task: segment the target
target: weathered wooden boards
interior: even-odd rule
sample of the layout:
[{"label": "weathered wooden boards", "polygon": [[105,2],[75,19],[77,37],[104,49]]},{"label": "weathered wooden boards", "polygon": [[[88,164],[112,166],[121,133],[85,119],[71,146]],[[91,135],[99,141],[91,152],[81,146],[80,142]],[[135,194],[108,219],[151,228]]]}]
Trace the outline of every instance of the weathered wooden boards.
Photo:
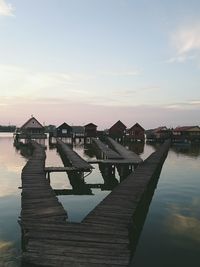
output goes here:
[{"label": "weathered wooden boards", "polygon": [[83,159],[74,151],[66,144],[60,140],[58,138],[57,140],[57,144],[59,148],[59,149],[63,155],[67,158],[70,163],[72,167],[76,168],[77,172],[78,170],[83,171],[90,171],[94,168],[92,166]]},{"label": "weathered wooden boards", "polygon": [[96,138],[92,138],[92,143],[93,145],[99,153],[98,153],[100,156],[100,158],[107,159],[122,159],[122,156],[121,156],[116,152],[106,145],[100,140]]},{"label": "weathered wooden boards", "polygon": [[109,136],[107,139],[110,146],[124,159],[128,160],[128,159],[133,161],[136,164],[138,164],[142,162],[142,159],[134,152],[127,149],[123,146],[111,138]]},{"label": "weathered wooden boards", "polygon": [[[108,142],[111,147],[108,146],[98,139],[96,138],[92,138],[92,143],[93,145],[96,149],[98,156],[103,160],[98,160],[94,161],[94,163],[113,164],[115,165],[120,164],[138,164],[142,162],[143,160],[135,153],[134,152],[127,149],[123,146],[121,145],[111,138],[108,137]],[[92,160],[91,163],[93,163]]]},{"label": "weathered wooden boards", "polygon": [[45,154],[44,150],[41,146],[36,143],[33,143],[34,149],[33,155],[31,159],[27,163],[23,169],[21,177],[22,179],[22,196],[21,225],[24,230],[28,229],[28,224],[32,225],[32,222],[37,221],[37,223],[46,222],[63,222],[68,217],[66,212],[56,197],[54,192],[45,177],[44,167],[45,165]]},{"label": "weathered wooden boards", "polygon": [[133,172],[122,182],[85,218],[83,222],[91,222],[94,224],[101,224],[120,226],[125,226],[129,225],[132,219],[132,216],[136,210],[138,205],[142,198],[145,191],[148,190],[148,186],[157,171],[161,168],[164,161],[167,155],[170,144],[168,140],[160,149],[149,156],[144,162],[140,164],[134,172]]},{"label": "weathered wooden boards", "polygon": [[[56,267],[67,266],[76,267],[80,266],[85,267],[112,267],[122,267],[129,266],[131,256],[130,235],[130,230],[135,221],[135,214],[143,198],[157,171],[160,170],[165,159],[169,148],[169,142],[166,142],[158,151],[154,152],[151,156],[138,166],[139,167],[120,184],[80,223],[63,223],[56,220],[49,221],[41,220],[35,215],[35,220],[28,221],[26,237],[28,242],[22,256],[25,266],[30,266],[34,264],[38,266],[49,266]],[[32,210],[35,212],[35,205]],[[39,173],[41,172],[41,168],[39,168]],[[25,220],[24,226],[27,226]],[[36,166],[39,162],[35,162]],[[28,214],[31,216],[31,212]]]}]

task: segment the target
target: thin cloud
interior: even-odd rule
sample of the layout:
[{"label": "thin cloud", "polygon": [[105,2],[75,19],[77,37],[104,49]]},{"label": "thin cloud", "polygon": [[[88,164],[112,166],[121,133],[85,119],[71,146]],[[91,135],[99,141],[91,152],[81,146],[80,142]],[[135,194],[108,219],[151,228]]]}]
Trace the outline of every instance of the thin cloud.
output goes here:
[{"label": "thin cloud", "polygon": [[113,95],[118,96],[122,98],[125,98],[134,96],[146,93],[149,93],[161,90],[159,86],[146,86],[144,87],[140,87],[136,89],[137,88],[129,89],[124,89],[117,92],[113,92]]},{"label": "thin cloud", "polygon": [[200,57],[200,22],[193,24],[180,28],[171,35],[171,41],[172,45],[175,50],[176,54],[172,57],[165,62],[169,63],[173,63],[175,62],[182,63],[186,61],[191,60],[199,59]]},{"label": "thin cloud", "polygon": [[0,96],[31,96],[38,95],[42,96],[46,95],[51,96],[56,96],[59,90],[60,95],[65,95],[69,96],[72,92],[77,95],[80,93],[85,94],[83,90],[82,91],[77,87],[83,82],[93,78],[93,77],[89,75],[76,73],[54,72],[48,72],[34,71],[23,68],[18,66],[12,65],[4,65],[0,64]]},{"label": "thin cloud", "polygon": [[165,62],[170,63],[176,63],[174,62],[182,63],[186,61],[195,59],[195,56],[193,55],[194,56],[180,55],[178,56],[172,57]]},{"label": "thin cloud", "polygon": [[10,3],[6,3],[6,1],[4,0],[0,0],[0,16],[11,16],[15,15],[13,13],[14,9],[12,5]]},{"label": "thin cloud", "polygon": [[199,109],[200,107],[200,100],[190,100],[181,102],[167,104],[166,103],[165,108],[170,109]]},{"label": "thin cloud", "polygon": [[184,55],[192,51],[196,50],[200,50],[200,24],[196,24],[198,25],[193,25],[184,29],[179,30],[181,31],[176,32],[174,36],[173,35],[174,44],[179,55]]},{"label": "thin cloud", "polygon": [[191,100],[189,103],[192,105],[200,105],[200,99],[198,100]]},{"label": "thin cloud", "polygon": [[141,71],[136,69],[137,70],[123,71],[117,71],[105,72],[101,73],[104,75],[111,76],[137,76],[141,75]]}]

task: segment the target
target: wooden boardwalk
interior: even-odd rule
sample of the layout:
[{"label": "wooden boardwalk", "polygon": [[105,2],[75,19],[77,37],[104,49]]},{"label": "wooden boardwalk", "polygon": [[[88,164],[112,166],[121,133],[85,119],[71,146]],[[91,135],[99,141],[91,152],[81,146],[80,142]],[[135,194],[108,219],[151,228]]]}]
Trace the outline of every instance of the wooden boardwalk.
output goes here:
[{"label": "wooden boardwalk", "polygon": [[44,148],[36,143],[33,143],[34,150],[32,158],[28,161],[24,168],[23,168],[21,177],[22,181],[22,190],[21,203],[22,207],[21,214],[21,221],[22,229],[26,232],[33,223],[36,222],[39,224],[44,222],[47,223],[51,222],[58,223],[62,223],[67,219],[67,214],[63,207],[56,197],[56,196],[45,176],[44,168],[45,164],[45,155]]},{"label": "wooden boardwalk", "polygon": [[93,168],[92,166],[83,159],[74,151],[66,144],[60,140],[58,138],[57,140],[57,144],[60,151],[62,155],[64,155],[70,163],[71,166],[75,168],[76,168],[77,172],[78,170],[81,171],[90,172]]},{"label": "wooden boardwalk", "polygon": [[[125,267],[129,266],[132,253],[131,244],[135,229],[135,220],[138,209],[140,209],[140,205],[149,189],[148,189],[157,174],[158,176],[168,152],[170,143],[166,142],[160,149],[151,155],[132,173],[120,184],[80,223],[71,223],[63,222],[64,216],[62,220],[40,221],[35,215],[35,220],[29,220],[28,216],[32,217],[32,211],[27,215],[26,219],[29,223],[25,235],[27,242],[24,253],[23,251],[22,260],[25,266],[32,266],[31,264],[38,266],[44,266],[61,267],[65,266],[76,267]],[[33,180],[28,178],[27,185],[30,189]],[[27,175],[23,177],[24,181],[32,174],[28,171]],[[32,205],[33,214],[35,214],[36,207]],[[27,224],[23,222],[24,217],[22,217],[22,226]],[[42,172],[42,165],[39,170]],[[40,183],[39,178],[36,183]],[[30,204],[24,202],[27,206]]]},{"label": "wooden boardwalk", "polygon": [[109,137],[107,137],[108,142],[111,147],[120,155],[121,155],[121,157],[127,160],[128,159],[134,160],[135,163],[138,164],[142,162],[143,160],[134,152],[129,150],[125,147],[120,144],[113,139]]},{"label": "wooden boardwalk", "polygon": [[122,159],[122,157],[116,152],[109,147],[100,140],[96,138],[92,138],[92,143],[95,148],[97,151],[98,156],[101,156],[99,157],[105,160],[106,159]]}]

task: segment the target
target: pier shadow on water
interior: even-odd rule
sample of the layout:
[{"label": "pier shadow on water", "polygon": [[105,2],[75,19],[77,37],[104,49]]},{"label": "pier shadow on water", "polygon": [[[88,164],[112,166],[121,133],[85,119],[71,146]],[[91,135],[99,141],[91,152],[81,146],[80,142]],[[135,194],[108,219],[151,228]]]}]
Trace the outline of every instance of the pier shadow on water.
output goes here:
[{"label": "pier shadow on water", "polygon": [[150,206],[152,199],[158,183],[162,168],[163,164],[161,164],[155,173],[147,187],[147,188],[142,198],[142,199],[137,207],[136,211],[134,215],[134,218],[132,222],[129,227],[129,231],[131,256],[131,262],[130,266],[134,266],[134,256],[140,236],[141,235]]}]

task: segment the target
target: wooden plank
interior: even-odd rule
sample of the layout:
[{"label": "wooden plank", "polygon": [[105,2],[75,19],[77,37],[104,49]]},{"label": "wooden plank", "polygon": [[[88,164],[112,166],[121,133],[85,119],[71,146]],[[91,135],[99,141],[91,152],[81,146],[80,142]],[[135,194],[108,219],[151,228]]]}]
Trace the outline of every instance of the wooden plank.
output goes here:
[{"label": "wooden plank", "polygon": [[121,155],[122,158],[126,159],[130,159],[134,160],[135,164],[138,164],[142,162],[143,160],[134,152],[129,150],[111,138],[109,137],[107,137],[108,142],[115,151],[120,155]]},{"label": "wooden plank", "polygon": [[31,159],[24,170],[22,176],[22,213],[21,211],[23,229],[26,229],[24,236],[27,241],[25,253],[23,252],[22,259],[27,265],[31,264],[35,264],[39,266],[50,266],[55,267],[68,266],[72,266],[96,267],[100,266],[119,267],[125,267],[129,266],[130,259],[132,254],[130,244],[129,229],[136,227],[134,223],[135,216],[145,195],[148,191],[149,184],[154,180],[154,175],[161,167],[166,157],[169,147],[169,143],[165,143],[157,152],[155,152],[147,159],[132,173],[120,184],[92,211],[91,211],[81,223],[68,223],[65,221],[66,217],[66,213],[53,192],[50,185],[45,182],[44,168],[45,154],[40,152],[40,148],[36,149],[35,159],[39,156],[43,160],[35,161],[31,165]]},{"label": "wooden plank", "polygon": [[71,166],[76,168],[76,170],[80,169],[82,170],[89,171],[93,169],[93,167],[83,159],[74,151],[66,144],[60,140],[58,138],[57,140],[57,144],[59,148],[66,158],[70,161],[71,165]]},{"label": "wooden plank", "polygon": [[99,150],[100,154],[103,154],[103,158],[106,159],[122,159],[122,156],[121,156],[116,152],[109,147],[105,145],[102,141],[96,138],[92,138],[92,143],[94,147],[98,150]]}]

